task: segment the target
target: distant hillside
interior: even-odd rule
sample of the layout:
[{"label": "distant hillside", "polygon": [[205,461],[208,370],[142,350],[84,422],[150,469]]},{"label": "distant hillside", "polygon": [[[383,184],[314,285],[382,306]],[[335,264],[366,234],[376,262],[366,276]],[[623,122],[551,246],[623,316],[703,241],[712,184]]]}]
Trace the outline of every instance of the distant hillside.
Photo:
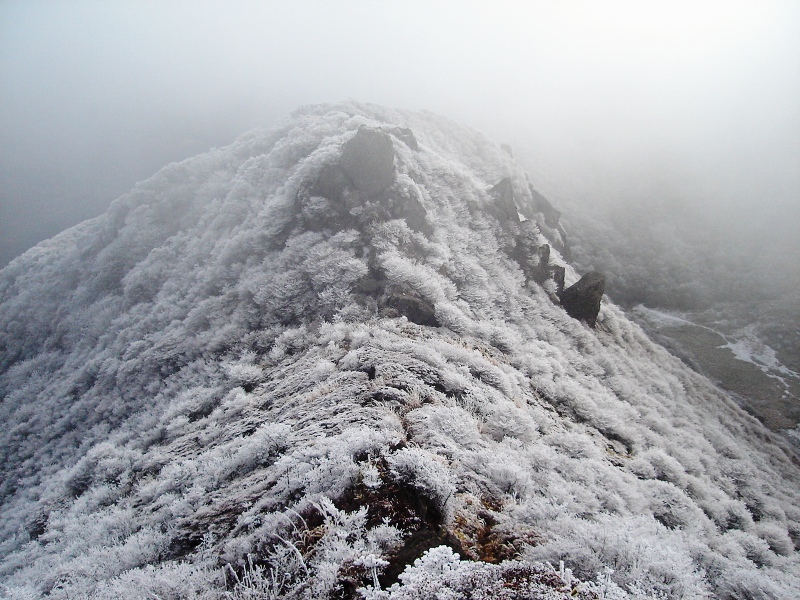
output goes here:
[{"label": "distant hillside", "polygon": [[231,145],[167,167],[114,202],[109,211],[31,249],[0,273],[0,598],[454,598],[800,598],[800,468],[789,445],[739,408],[729,396],[653,341],[606,297],[596,318],[574,319],[562,308],[560,292],[583,276],[568,263],[569,243],[556,209],[534,189],[512,156],[479,134],[435,115],[350,103],[302,108],[274,130],[249,132]]},{"label": "distant hillside", "polygon": [[[630,314],[650,333],[693,367],[736,396],[738,403],[771,428],[784,433],[800,449],[800,308],[800,272],[794,257],[798,255],[797,240],[789,243],[777,233],[772,237],[755,225],[747,234],[702,220],[699,207],[668,205],[653,209],[654,198],[643,195],[639,205],[588,208],[574,205],[564,212],[568,215],[575,268],[603,270],[608,279],[610,297],[626,308],[641,307]],[[666,311],[666,321],[651,310]]]}]

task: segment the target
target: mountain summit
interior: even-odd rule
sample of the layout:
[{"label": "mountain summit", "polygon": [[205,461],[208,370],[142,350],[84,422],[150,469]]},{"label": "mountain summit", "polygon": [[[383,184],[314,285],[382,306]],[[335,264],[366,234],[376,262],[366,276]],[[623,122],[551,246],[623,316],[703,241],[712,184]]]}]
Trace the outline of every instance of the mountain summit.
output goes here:
[{"label": "mountain summit", "polygon": [[535,190],[510,153],[471,130],[434,115],[350,103],[302,108],[275,130],[250,132],[228,147],[168,166],[114,202],[108,212],[35,247],[0,272],[0,598],[53,598],[781,598],[800,597],[800,470],[791,449],[709,382],[653,342],[603,295],[603,275],[575,273],[557,210]]}]

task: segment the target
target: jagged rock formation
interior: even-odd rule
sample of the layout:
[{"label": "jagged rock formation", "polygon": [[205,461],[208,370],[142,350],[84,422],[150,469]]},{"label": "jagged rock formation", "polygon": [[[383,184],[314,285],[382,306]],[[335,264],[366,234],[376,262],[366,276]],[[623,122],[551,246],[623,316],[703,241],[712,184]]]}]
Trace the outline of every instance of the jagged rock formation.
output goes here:
[{"label": "jagged rock formation", "polygon": [[554,302],[565,279],[579,279],[564,257],[567,242],[554,213],[533,192],[523,170],[504,151],[478,134],[439,117],[349,103],[303,108],[272,132],[251,132],[227,147],[169,166],[113,203],[108,213],[35,247],[0,273],[0,594],[17,598],[348,598],[378,599],[499,597],[730,598],[800,597],[800,472],[789,448],[710,383],[653,343],[610,301],[599,307],[603,327],[589,331]]},{"label": "jagged rock formation", "polygon": [[[324,166],[312,187],[302,189],[297,198],[305,227],[315,231],[340,231],[350,228],[358,231],[364,247],[369,249],[372,230],[378,222],[401,218],[413,230],[431,237],[433,230],[427,218],[427,211],[416,195],[404,192],[395,185],[397,174],[392,136],[401,141],[411,150],[419,151],[419,146],[412,130],[406,127],[391,127],[371,128],[363,126],[342,146],[341,157]],[[550,245],[542,242],[544,238],[536,221],[530,221],[522,217],[515,198],[514,185],[510,177],[505,177],[487,191],[491,200],[482,208],[472,205],[472,211],[482,211],[496,219],[507,234],[507,252],[519,265],[527,279],[541,285],[550,280],[554,289],[553,299],[563,290],[565,266],[550,262]],[[374,301],[386,316],[404,315],[412,322],[422,325],[439,326],[433,303],[408,286],[389,286],[385,271],[373,260],[369,264],[369,272],[358,286],[359,293],[370,298],[361,298],[366,305]],[[537,211],[543,207],[548,211],[542,218],[558,227],[559,215],[542,196],[537,194],[530,187]],[[566,237],[559,234],[557,244]],[[423,254],[419,249],[418,255],[421,259]]]},{"label": "jagged rock formation", "polygon": [[514,195],[513,184],[509,178],[504,178],[490,189],[490,193],[495,200],[488,208],[489,212],[494,216],[502,223],[509,223],[516,224],[520,222],[519,214],[519,210],[514,201]]},{"label": "jagged rock formation", "polygon": [[585,321],[591,327],[595,327],[597,316],[600,310],[601,301],[605,288],[605,276],[598,272],[589,272],[573,285],[566,289],[559,295],[562,305],[570,316],[576,319]]},{"label": "jagged rock formation", "polygon": [[545,233],[562,255],[566,261],[571,261],[571,254],[567,239],[567,235],[560,223],[561,212],[556,210],[546,198],[529,185],[529,191],[531,195],[533,208],[534,212],[542,215],[543,219],[543,230]]}]

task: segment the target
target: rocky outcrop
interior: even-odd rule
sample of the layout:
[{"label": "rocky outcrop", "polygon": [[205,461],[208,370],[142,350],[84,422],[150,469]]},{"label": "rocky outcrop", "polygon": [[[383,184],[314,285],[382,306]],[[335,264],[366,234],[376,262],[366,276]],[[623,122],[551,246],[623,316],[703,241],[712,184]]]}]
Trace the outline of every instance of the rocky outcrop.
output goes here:
[{"label": "rocky outcrop", "polygon": [[419,151],[419,145],[413,132],[410,128],[398,127],[383,127],[382,130],[390,134],[398,139],[411,149],[415,151]]},{"label": "rocky outcrop", "polygon": [[362,127],[343,145],[341,159],[327,165],[321,170],[317,180],[297,193],[297,203],[303,227],[315,231],[353,229],[364,231],[372,223],[394,219],[404,219],[411,229],[429,236],[433,230],[427,220],[427,211],[418,198],[393,187],[396,178],[394,142],[392,136],[416,151],[418,145],[411,129],[398,127],[381,130]]},{"label": "rocky outcrop", "polygon": [[[537,220],[542,228],[542,231],[567,262],[571,261],[571,253],[567,239],[567,235],[560,222],[561,213],[551,205],[552,204],[529,183],[528,189],[531,195],[531,204],[523,207],[521,211],[527,218]],[[542,217],[537,217],[538,213]]]},{"label": "rocky outcrop", "polygon": [[[505,248],[511,258],[517,262],[528,281],[533,281],[541,285],[550,280],[554,282],[556,296],[563,291],[565,267],[551,262],[551,246],[547,243],[542,244],[540,234],[543,233],[563,255],[565,248],[563,231],[556,222],[556,229],[541,222],[541,217],[536,216],[542,204],[536,201],[537,194],[531,189],[535,203],[533,212],[530,204],[525,204],[523,199],[524,210],[535,219],[524,217],[515,199],[513,184],[510,178],[503,178],[488,191],[494,201],[487,205],[486,211],[497,219],[505,231],[507,236]],[[551,218],[559,219],[560,214],[541,197],[550,209],[549,214]]]},{"label": "rocky outcrop", "polygon": [[531,193],[534,204],[535,211],[540,213],[544,216],[545,224],[549,227],[554,228],[558,228],[561,212],[554,208],[548,200],[531,186],[529,186],[529,190]]},{"label": "rocky outcrop", "polygon": [[435,314],[435,308],[432,303],[414,293],[394,292],[387,295],[385,301],[385,305],[400,314],[405,316],[411,322],[421,325],[435,327],[441,326]]},{"label": "rocky outcrop", "polygon": [[393,184],[395,180],[394,149],[391,139],[388,134],[378,130],[361,127],[354,136],[343,147],[341,162],[341,168],[359,191],[368,196],[373,196],[383,191]]},{"label": "rocky outcrop", "polygon": [[[305,228],[316,231],[353,229],[363,232],[365,246],[369,246],[369,234],[372,224],[391,219],[404,219],[411,229],[430,237],[432,231],[425,208],[418,197],[395,186],[395,144],[404,144],[414,151],[420,149],[411,129],[399,127],[372,128],[361,126],[343,146],[340,159],[324,166],[316,181],[298,193],[299,216]],[[555,302],[564,291],[564,267],[551,261],[551,245],[565,255],[565,233],[558,222],[560,214],[546,199],[530,187],[530,196],[524,192],[517,200],[512,179],[506,176],[488,190],[489,202],[468,207],[473,215],[482,209],[497,220],[504,231],[502,247],[519,265],[527,280],[542,285],[552,280],[549,292]],[[404,315],[412,322],[423,325],[438,326],[433,305],[412,292],[387,290],[384,275],[373,268],[370,275],[356,289],[363,301],[385,309],[387,315]],[[596,314],[585,318],[593,323]],[[551,242],[543,244],[542,234]]]},{"label": "rocky outcrop", "polygon": [[510,222],[515,223],[520,223],[519,211],[514,199],[514,193],[512,181],[508,178],[504,178],[489,190],[490,194],[495,201],[488,205],[488,212],[494,216],[503,224]]},{"label": "rocky outcrop", "polygon": [[561,304],[569,315],[576,319],[584,321],[591,327],[595,327],[596,321],[605,287],[605,276],[598,272],[588,272],[578,282],[561,292],[560,297]]},{"label": "rocky outcrop", "polygon": [[532,221],[525,221],[519,224],[520,232],[514,239],[514,248],[510,253],[511,257],[519,264],[527,280],[532,280],[542,284],[548,276],[546,268],[549,261],[549,244],[539,245],[538,229]]},{"label": "rocky outcrop", "polygon": [[556,294],[559,295],[564,291],[565,279],[565,267],[560,265],[551,265],[549,268],[551,276],[555,284],[556,288]]}]

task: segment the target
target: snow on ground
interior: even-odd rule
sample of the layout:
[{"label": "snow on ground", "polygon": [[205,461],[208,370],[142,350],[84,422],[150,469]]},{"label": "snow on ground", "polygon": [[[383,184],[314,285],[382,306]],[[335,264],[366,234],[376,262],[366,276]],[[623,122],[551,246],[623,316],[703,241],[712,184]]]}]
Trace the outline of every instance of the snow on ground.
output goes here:
[{"label": "snow on ground", "polygon": [[[115,202],[109,212],[32,249],[0,272],[0,502],[0,595],[17,598],[320,598],[333,597],[414,598],[446,597],[767,598],[800,597],[800,475],[789,448],[714,386],[655,344],[614,305],[604,300],[596,331],[570,318],[537,283],[528,280],[508,251],[522,227],[493,218],[491,187],[508,176],[521,212],[534,214],[527,177],[508,155],[480,135],[437,116],[349,104],[303,108],[274,131],[248,133],[232,145],[166,168]],[[420,145],[417,151],[393,133],[396,177],[387,194],[424,208],[424,220],[388,215],[381,205],[346,194],[339,204],[319,191],[346,144],[360,127],[410,128]],[[415,323],[387,306],[375,286],[403,290],[434,310],[439,327]],[[531,239],[548,242],[546,226],[532,220]],[[568,283],[579,277],[554,249],[552,259],[565,267]],[[336,228],[320,214],[345,220]],[[347,218],[336,211],[352,199]]]},{"label": "snow on ground", "polygon": [[662,330],[666,328],[697,327],[714,333],[727,343],[716,347],[728,349],[736,360],[752,364],[768,376],[780,380],[785,387],[789,387],[784,377],[800,379],[800,373],[793,371],[781,363],[775,350],[769,346],[760,339],[754,326],[748,326],[737,330],[732,333],[726,334],[707,326],[694,322],[682,314],[649,308],[640,304],[631,310],[656,330]]},{"label": "snow on ground", "polygon": [[765,374],[774,376],[779,374],[800,379],[800,373],[791,370],[780,362],[775,350],[759,339],[753,327],[748,327],[735,332],[733,341],[729,341],[724,347],[729,348],[734,355],[736,359],[753,364],[762,370]]}]

